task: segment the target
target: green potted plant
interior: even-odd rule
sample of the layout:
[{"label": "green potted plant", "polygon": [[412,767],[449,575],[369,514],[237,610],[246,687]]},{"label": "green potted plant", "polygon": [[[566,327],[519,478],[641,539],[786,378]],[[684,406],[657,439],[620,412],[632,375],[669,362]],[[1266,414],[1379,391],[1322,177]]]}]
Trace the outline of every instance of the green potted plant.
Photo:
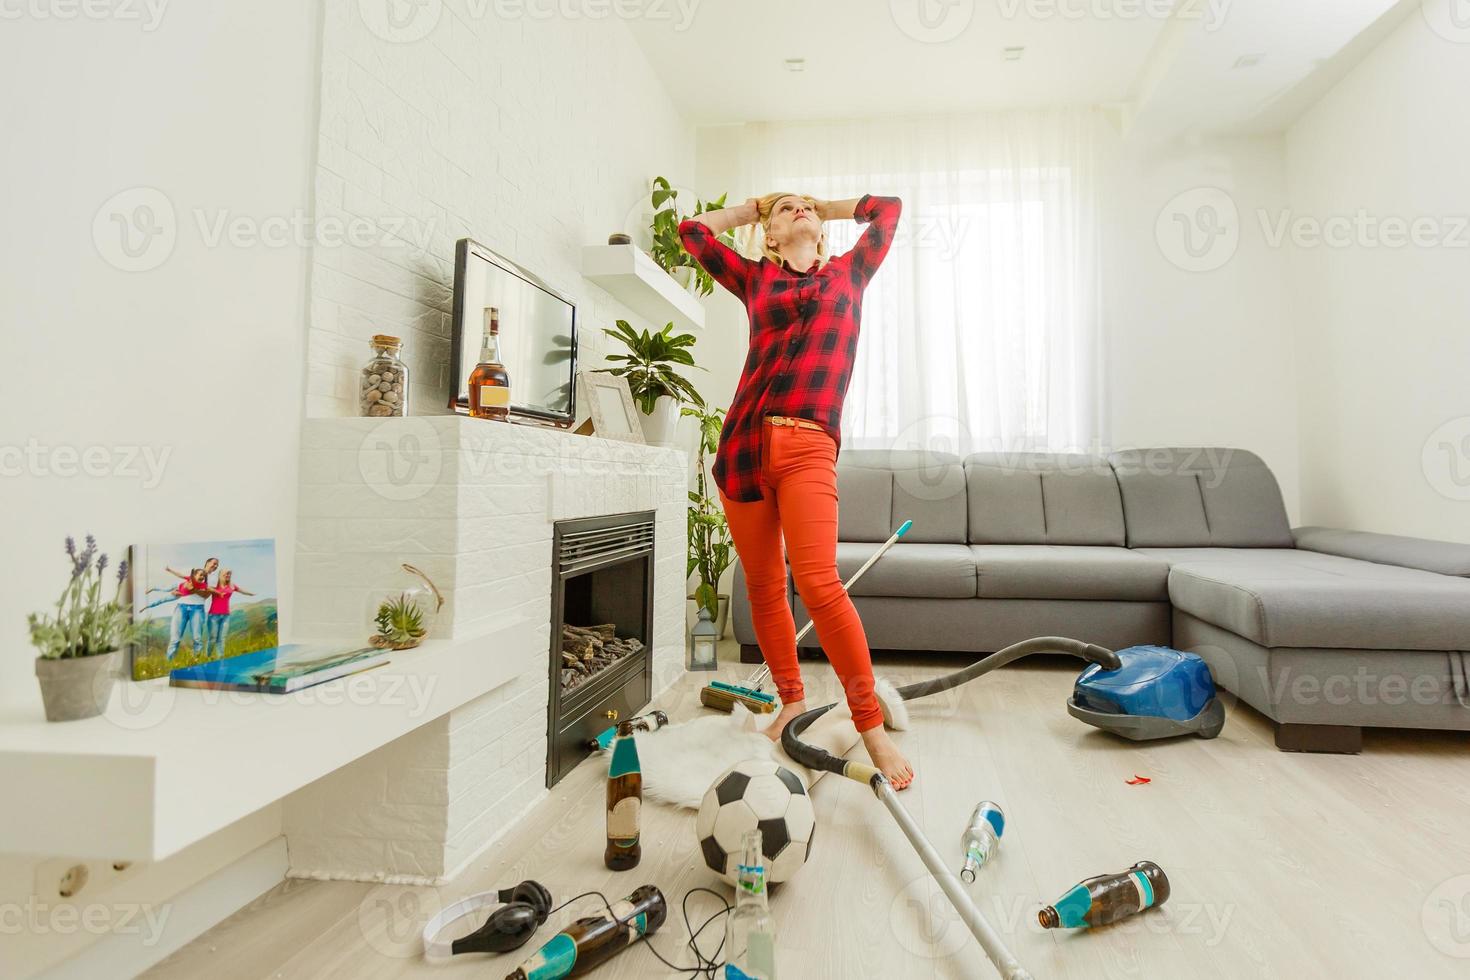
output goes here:
[{"label": "green potted plant", "polygon": [[724,637],[728,622],[729,596],[718,591],[722,576],[734,561],[735,556],[725,516],[718,504],[709,494],[706,455],[716,453],[724,419],[724,409],[709,409],[701,407],[683,409],[682,415],[699,420],[699,438],[696,465],[695,488],[689,492],[687,578],[698,572],[699,583],[691,597],[702,608],[707,609],[715,623],[716,636]]},{"label": "green potted plant", "polygon": [[624,344],[629,353],[608,354],[608,360],[620,362],[622,366],[600,370],[625,378],[641,413],[645,441],[652,445],[667,446],[672,444],[682,401],[703,407],[703,398],[692,384],[676,370],[677,366],[697,367],[689,350],[696,340],[692,334],[673,334],[674,325],[671,321],[660,332],[636,331],[626,320],[617,320],[615,329],[605,328],[604,332]]},{"label": "green potted plant", "polygon": [[[652,227],[650,256],[682,286],[702,296],[711,295],[714,287],[714,280],[696,261],[684,247],[678,233],[678,227],[682,219],[677,207],[678,191],[672,188],[665,177],[654,178],[651,200],[654,209]],[[727,195],[723,195],[710,202],[697,201],[692,216],[724,208]],[[727,231],[719,237],[733,247],[733,234]]]},{"label": "green potted plant", "polygon": [[109,557],[98,553],[95,539],[89,534],[80,553],[71,537],[66,538],[65,552],[72,565],[70,579],[56,604],[56,614],[32,614],[27,618],[32,643],[40,652],[34,664],[48,721],[76,720],[96,716],[105,709],[120,668],[121,650],[139,636],[140,627],[132,622],[122,596],[128,569],[126,560],[118,563],[115,586],[109,587],[105,580]]}]

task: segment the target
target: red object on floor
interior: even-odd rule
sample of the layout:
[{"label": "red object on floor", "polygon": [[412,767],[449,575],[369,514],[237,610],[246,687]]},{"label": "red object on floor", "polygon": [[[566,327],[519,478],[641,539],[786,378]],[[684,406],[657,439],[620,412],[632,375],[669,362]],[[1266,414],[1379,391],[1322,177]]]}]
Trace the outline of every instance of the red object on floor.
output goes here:
[{"label": "red object on floor", "polygon": [[1143,777],[1136,774],[1132,779],[1125,781],[1127,785],[1141,785],[1150,783],[1151,779],[1147,777]]}]

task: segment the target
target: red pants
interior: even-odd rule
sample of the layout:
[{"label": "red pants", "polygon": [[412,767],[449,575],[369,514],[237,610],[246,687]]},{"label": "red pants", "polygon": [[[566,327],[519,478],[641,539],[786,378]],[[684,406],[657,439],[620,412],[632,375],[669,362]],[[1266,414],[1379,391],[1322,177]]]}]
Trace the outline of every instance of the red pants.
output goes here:
[{"label": "red pants", "polygon": [[820,644],[843,684],[857,731],[863,732],[882,724],[881,710],[875,694],[871,657],[862,623],[842,585],[836,566],[838,503],[836,484],[836,446],[831,438],[821,430],[763,424],[762,501],[733,502],[720,493],[731,536],[742,563],[758,642],[783,702],[792,703],[805,697],[797,657],[793,616],[786,597],[786,566],[782,546],[782,537],[796,589],[813,621]]}]

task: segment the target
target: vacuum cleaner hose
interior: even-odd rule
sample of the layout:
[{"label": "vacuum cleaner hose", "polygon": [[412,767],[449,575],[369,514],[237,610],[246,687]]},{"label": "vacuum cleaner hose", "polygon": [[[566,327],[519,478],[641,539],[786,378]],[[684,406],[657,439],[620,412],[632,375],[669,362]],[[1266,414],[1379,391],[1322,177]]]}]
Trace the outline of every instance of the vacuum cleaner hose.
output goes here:
[{"label": "vacuum cleaner hose", "polygon": [[[953,673],[897,688],[902,700],[910,701],[952,689],[1027,656],[1042,653],[1066,654],[1100,665],[1107,670],[1116,670],[1122,665],[1115,652],[1103,647],[1064,637],[1040,637],[1018,642]],[[782,746],[791,758],[807,768],[829,772],[870,783],[876,770],[864,764],[836,757],[825,750],[802,742],[799,737],[812,723],[834,707],[835,703],[807,711],[793,719],[782,733]]]}]

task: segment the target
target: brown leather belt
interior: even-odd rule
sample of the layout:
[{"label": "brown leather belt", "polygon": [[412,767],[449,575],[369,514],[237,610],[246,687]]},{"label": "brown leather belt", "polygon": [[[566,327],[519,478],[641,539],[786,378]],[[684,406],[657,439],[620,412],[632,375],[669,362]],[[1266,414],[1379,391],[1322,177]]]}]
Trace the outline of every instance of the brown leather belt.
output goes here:
[{"label": "brown leather belt", "polygon": [[797,427],[810,429],[818,431],[826,431],[819,425],[809,420],[798,418],[771,415],[765,417],[765,423],[770,425],[786,427]]}]

